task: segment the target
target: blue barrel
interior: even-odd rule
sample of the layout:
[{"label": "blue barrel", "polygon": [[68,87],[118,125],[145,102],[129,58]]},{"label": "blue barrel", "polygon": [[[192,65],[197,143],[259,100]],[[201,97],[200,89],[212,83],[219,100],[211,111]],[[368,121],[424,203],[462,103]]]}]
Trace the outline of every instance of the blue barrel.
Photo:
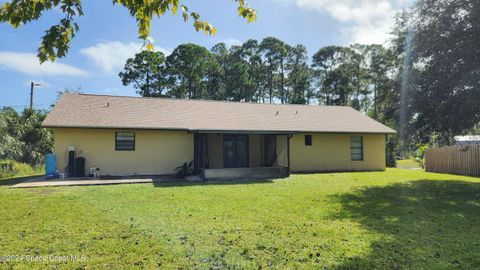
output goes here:
[{"label": "blue barrel", "polygon": [[56,158],[55,154],[47,154],[45,157],[46,175],[48,176],[52,176],[56,174]]}]

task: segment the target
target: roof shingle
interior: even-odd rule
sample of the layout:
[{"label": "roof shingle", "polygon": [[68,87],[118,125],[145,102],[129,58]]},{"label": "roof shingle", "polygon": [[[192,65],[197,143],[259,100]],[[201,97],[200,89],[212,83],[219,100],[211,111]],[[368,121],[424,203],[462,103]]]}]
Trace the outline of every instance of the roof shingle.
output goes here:
[{"label": "roof shingle", "polygon": [[317,132],[340,133],[395,133],[394,130],[349,107],[337,106],[262,104],[254,103],[192,100],[156,98],[127,97],[81,94],[65,94],[49,114],[43,123],[44,127],[108,128],[123,129],[153,129],[199,131],[260,132]]}]

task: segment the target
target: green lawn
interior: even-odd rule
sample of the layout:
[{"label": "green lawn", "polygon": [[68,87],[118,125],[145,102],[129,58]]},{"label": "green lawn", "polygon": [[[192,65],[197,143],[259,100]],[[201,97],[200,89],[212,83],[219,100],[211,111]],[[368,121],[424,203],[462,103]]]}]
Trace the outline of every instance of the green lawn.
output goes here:
[{"label": "green lawn", "polygon": [[[480,269],[480,178],[426,173],[421,171],[390,169],[385,172],[296,175],[274,181],[174,184],[151,184],[23,189],[9,189],[5,186],[0,187],[0,255],[20,255],[46,258],[47,262],[0,262],[0,268],[42,268],[49,266],[84,268],[132,267],[174,269],[256,269],[260,268],[295,269]],[[65,262],[51,262],[48,255],[85,255],[85,260]]]},{"label": "green lawn", "polygon": [[397,160],[396,163],[397,163],[396,167],[402,169],[421,169],[420,165],[416,162],[414,158],[408,158],[410,159]]}]

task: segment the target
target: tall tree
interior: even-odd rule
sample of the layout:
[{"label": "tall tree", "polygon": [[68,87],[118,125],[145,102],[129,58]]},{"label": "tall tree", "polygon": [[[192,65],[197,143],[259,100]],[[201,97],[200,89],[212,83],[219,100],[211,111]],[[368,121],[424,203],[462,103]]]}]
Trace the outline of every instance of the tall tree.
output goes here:
[{"label": "tall tree", "polygon": [[272,37],[267,37],[261,42],[260,46],[260,50],[265,58],[264,63],[266,64],[268,89],[268,94],[269,102],[272,104],[275,93],[275,80],[278,75],[280,81],[279,84],[278,95],[282,103],[286,102],[285,101],[285,95],[284,82],[285,78],[284,67],[287,54],[287,48],[286,44],[282,41],[276,38]]},{"label": "tall tree", "polygon": [[397,63],[396,58],[392,51],[380,45],[369,45],[367,50],[364,55],[368,64],[368,68],[367,70],[372,90],[372,101],[373,105],[370,110],[373,118],[392,125],[396,125],[397,113],[392,111],[397,110],[399,106],[399,97],[397,89],[395,89],[395,79],[398,74]]},{"label": "tall tree", "polygon": [[225,72],[228,65],[228,50],[224,43],[219,43],[212,47],[211,51],[212,57],[209,57],[207,62],[206,69],[207,74],[206,77],[207,83],[206,87],[208,98],[215,100],[222,100],[226,99],[226,77]]},{"label": "tall tree", "polygon": [[461,134],[469,130],[480,121],[480,82],[478,78],[480,73],[480,52],[478,48],[480,32],[480,2],[476,0],[419,0],[411,10],[400,15],[395,28],[394,44],[397,54],[401,56],[403,60],[401,68],[401,82],[402,102],[400,115],[402,119],[401,124],[410,126],[409,130],[418,142],[428,142],[432,140],[432,134],[437,134],[441,144],[448,144],[454,135]]},{"label": "tall tree", "polygon": [[[12,0],[8,2],[4,2],[0,8],[0,23],[7,23],[16,28],[32,21],[37,20],[47,11],[52,10],[57,10],[62,16],[59,23],[50,27],[42,38],[38,51],[38,57],[42,63],[48,60],[53,61],[57,58],[61,58],[65,56],[69,49],[71,40],[79,30],[79,26],[75,21],[77,17],[83,16],[83,9],[81,0],[40,0],[34,1],[16,0]],[[154,0],[150,1],[144,0],[135,1],[127,0],[112,0],[113,4],[124,6],[137,21],[139,38],[148,40],[150,35],[151,22],[154,17],[161,17],[168,11],[175,15],[179,9],[181,10],[183,21],[193,20],[193,25],[196,31],[203,31],[209,34],[216,34],[216,29],[211,24],[201,19],[200,14],[189,11],[183,0]],[[249,22],[254,21],[256,17],[256,12],[248,4],[245,0],[233,0],[238,6],[237,10],[238,16],[245,18]],[[147,42],[147,49],[153,49],[153,45]]]},{"label": "tall tree", "polygon": [[337,46],[329,46],[320,49],[317,53],[314,54],[312,61],[312,66],[315,71],[319,97],[320,102],[326,105],[348,105],[348,100],[352,90],[351,77],[351,68],[352,70],[351,58],[353,54],[351,49]]},{"label": "tall tree", "polygon": [[370,104],[370,91],[369,62],[369,58],[368,56],[370,47],[368,45],[358,44],[354,44],[350,46],[348,51],[349,55],[345,64],[344,68],[348,69],[351,77],[350,81],[353,94],[350,101],[350,105],[354,108],[361,111],[368,112]]},{"label": "tall tree", "polygon": [[143,51],[140,53],[136,54],[134,58],[130,58],[127,60],[123,71],[119,73],[121,79],[124,86],[132,84],[135,89],[137,89],[137,93],[145,97],[160,97],[165,95],[164,91],[165,91],[168,83],[165,77],[165,55],[161,52]]},{"label": "tall tree", "polygon": [[227,89],[227,96],[229,100],[238,101],[248,101],[252,99],[252,88],[250,88],[249,79],[249,67],[247,62],[242,59],[242,46],[232,46],[229,51],[228,62],[228,66],[226,67]]},{"label": "tall tree", "polygon": [[310,99],[312,95],[311,90],[311,77],[312,73],[307,63],[307,51],[305,46],[301,45],[298,45],[294,47],[289,47],[288,51],[286,67],[288,72],[287,84],[291,90],[288,98],[287,99],[288,102],[294,104],[308,104]]},{"label": "tall tree", "polygon": [[206,98],[205,87],[205,82],[204,80],[207,74],[207,67],[211,60],[212,55],[207,49],[202,46],[189,43],[180,45],[167,57],[166,64],[166,73],[173,85],[171,94],[175,97],[197,99]]},{"label": "tall tree", "polygon": [[261,55],[260,48],[259,44],[257,40],[250,39],[245,42],[242,46],[241,51],[241,58],[247,63],[248,67],[248,86],[252,91],[252,95],[249,101],[254,101],[259,102],[262,100],[264,103],[265,91],[264,93],[265,81],[265,73]]}]

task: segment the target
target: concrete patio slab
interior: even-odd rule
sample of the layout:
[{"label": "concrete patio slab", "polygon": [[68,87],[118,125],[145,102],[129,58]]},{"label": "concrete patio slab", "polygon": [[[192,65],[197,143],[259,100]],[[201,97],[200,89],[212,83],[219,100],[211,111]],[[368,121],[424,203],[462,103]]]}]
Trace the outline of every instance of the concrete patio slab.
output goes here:
[{"label": "concrete patio slab", "polygon": [[110,179],[104,177],[100,178],[77,178],[55,179],[48,179],[45,177],[38,177],[29,179],[21,183],[15,184],[9,188],[21,188],[44,187],[69,186],[77,186],[100,185],[130,184],[151,183],[160,182],[185,181],[185,179],[174,176],[157,176],[155,177],[142,177],[134,178],[136,177],[128,178],[123,177],[119,178],[113,177]]}]

